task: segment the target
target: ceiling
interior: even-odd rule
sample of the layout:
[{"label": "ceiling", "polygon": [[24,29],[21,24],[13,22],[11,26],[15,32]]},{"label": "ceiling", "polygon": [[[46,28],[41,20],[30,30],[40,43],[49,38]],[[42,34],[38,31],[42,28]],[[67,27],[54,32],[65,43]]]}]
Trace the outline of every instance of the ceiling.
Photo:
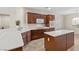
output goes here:
[{"label": "ceiling", "polygon": [[37,10],[50,12],[55,12],[63,15],[75,13],[79,11],[79,7],[48,7],[52,9],[48,9],[47,7],[29,7],[32,9],[36,9]]}]

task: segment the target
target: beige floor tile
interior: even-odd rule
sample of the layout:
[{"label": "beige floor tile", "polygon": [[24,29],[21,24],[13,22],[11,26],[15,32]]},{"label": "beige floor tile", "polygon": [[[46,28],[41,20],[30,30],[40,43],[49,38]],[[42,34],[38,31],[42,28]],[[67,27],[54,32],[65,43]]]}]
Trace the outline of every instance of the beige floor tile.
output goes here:
[{"label": "beige floor tile", "polygon": [[[45,51],[44,44],[44,38],[43,38],[36,40],[32,41],[27,45],[23,47],[23,50],[26,51]],[[74,46],[67,50],[70,51],[79,51],[79,35],[75,35],[74,38]]]}]

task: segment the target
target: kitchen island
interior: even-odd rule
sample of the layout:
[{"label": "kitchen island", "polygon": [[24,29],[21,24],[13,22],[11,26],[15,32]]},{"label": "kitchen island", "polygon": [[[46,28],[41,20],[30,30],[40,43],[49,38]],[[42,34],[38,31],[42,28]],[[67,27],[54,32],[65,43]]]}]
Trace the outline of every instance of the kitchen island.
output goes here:
[{"label": "kitchen island", "polygon": [[72,30],[58,30],[54,31],[48,32],[43,33],[45,34],[44,39],[44,43],[46,51],[63,51],[67,50],[74,45],[74,31]]}]

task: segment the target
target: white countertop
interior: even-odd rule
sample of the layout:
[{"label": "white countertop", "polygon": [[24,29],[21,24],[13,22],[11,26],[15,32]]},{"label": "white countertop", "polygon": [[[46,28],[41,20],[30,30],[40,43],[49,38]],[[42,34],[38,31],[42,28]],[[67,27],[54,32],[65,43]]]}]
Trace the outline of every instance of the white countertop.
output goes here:
[{"label": "white countertop", "polygon": [[55,37],[62,35],[69,33],[74,32],[73,30],[56,30],[56,31],[44,32],[44,33],[49,35]]},{"label": "white countertop", "polygon": [[30,26],[32,27],[22,27],[22,29],[18,31],[20,31],[20,33],[26,32],[32,30],[44,29],[55,28],[53,27],[36,27]]},{"label": "white countertop", "polygon": [[20,47],[24,45],[22,37],[19,31],[16,30],[18,29],[5,29],[1,30],[0,28],[0,50],[8,50]]},{"label": "white countertop", "polygon": [[21,33],[26,32],[32,30],[29,28],[23,28],[20,30],[16,29]]},{"label": "white countertop", "polygon": [[19,30],[16,28],[2,29],[0,29],[0,50],[9,50],[20,47],[24,45],[23,40],[21,34],[21,33],[26,32],[31,30],[44,29],[48,29],[53,27],[45,27],[31,26],[25,26],[27,27],[23,27]]},{"label": "white countertop", "polygon": [[28,27],[32,30],[36,30],[41,29],[49,29],[51,27]]}]

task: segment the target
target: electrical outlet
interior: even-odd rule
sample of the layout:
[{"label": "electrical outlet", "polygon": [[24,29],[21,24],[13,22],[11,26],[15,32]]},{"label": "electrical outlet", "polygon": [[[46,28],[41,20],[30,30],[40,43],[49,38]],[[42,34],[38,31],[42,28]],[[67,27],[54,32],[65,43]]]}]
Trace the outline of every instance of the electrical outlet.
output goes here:
[{"label": "electrical outlet", "polygon": [[50,39],[50,38],[47,39],[49,43]]}]

